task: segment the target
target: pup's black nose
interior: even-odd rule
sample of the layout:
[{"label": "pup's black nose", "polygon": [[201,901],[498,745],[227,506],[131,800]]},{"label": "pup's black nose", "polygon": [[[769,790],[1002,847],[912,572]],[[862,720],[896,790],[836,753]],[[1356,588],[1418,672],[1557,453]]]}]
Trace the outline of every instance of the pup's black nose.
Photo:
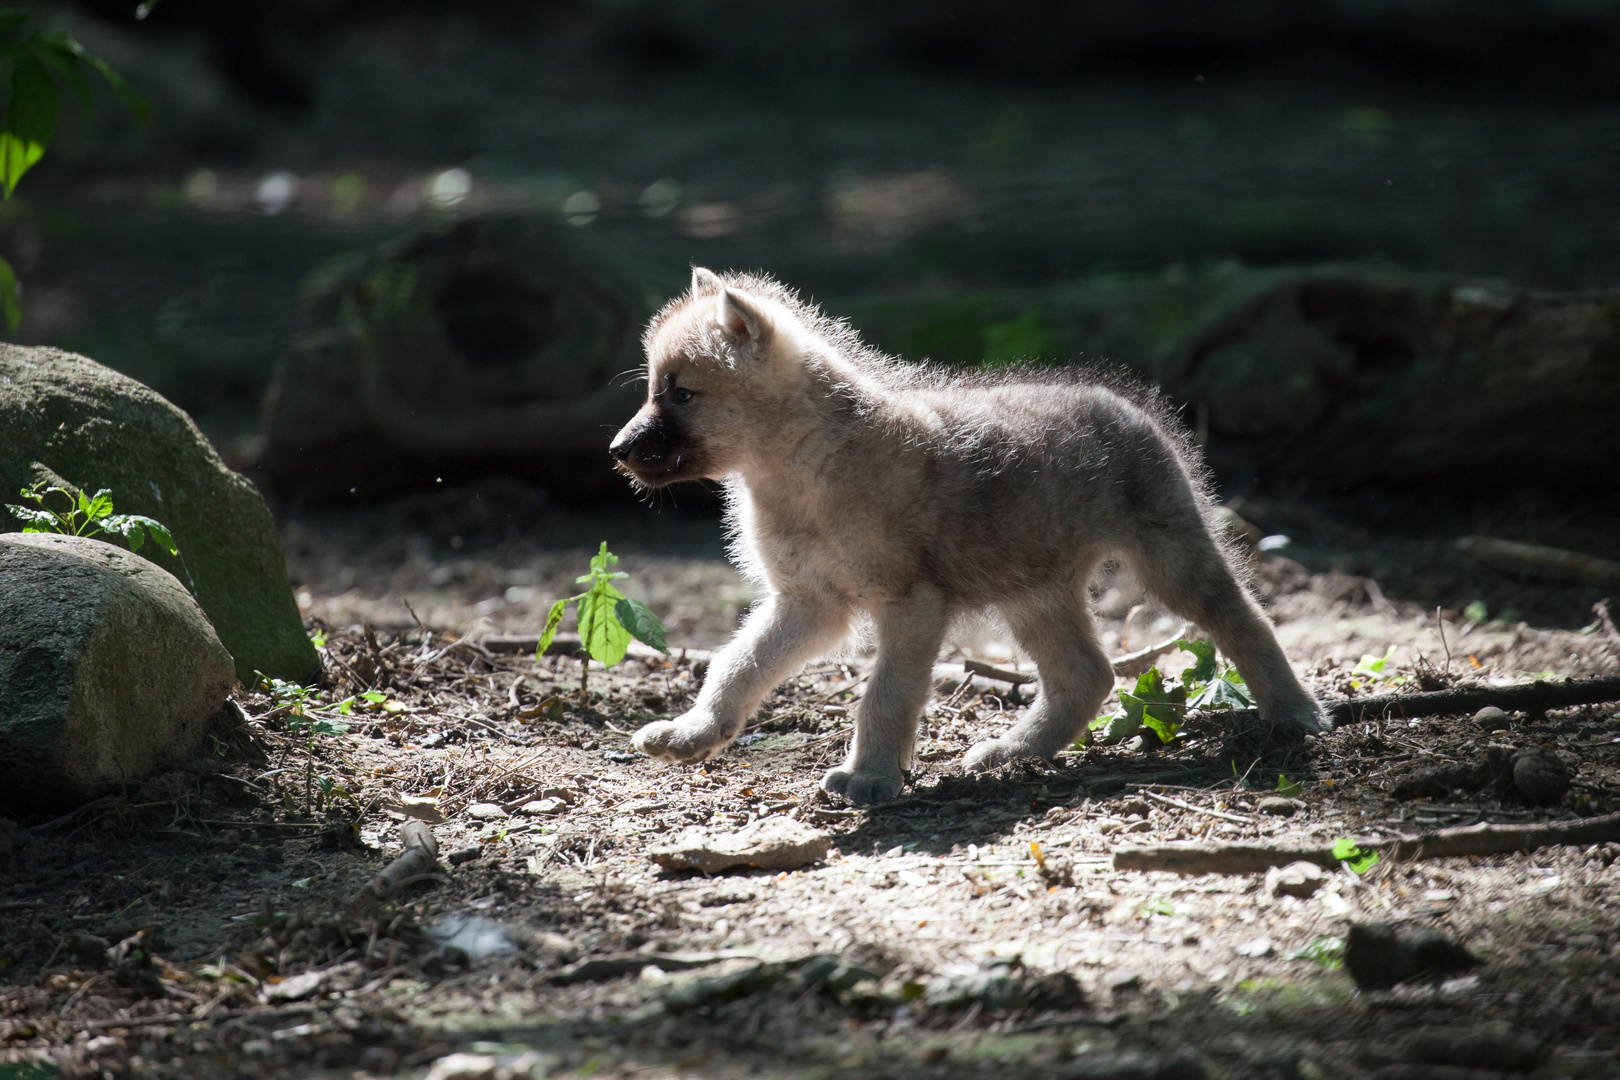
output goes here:
[{"label": "pup's black nose", "polygon": [[621,432],[610,445],[609,450],[610,455],[617,461],[622,462],[626,460],[632,452],[639,433],[628,435]]}]

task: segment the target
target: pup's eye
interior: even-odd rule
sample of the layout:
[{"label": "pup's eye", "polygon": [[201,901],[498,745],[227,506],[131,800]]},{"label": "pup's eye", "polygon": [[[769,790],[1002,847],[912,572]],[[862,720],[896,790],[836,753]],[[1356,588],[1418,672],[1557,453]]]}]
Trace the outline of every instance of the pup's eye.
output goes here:
[{"label": "pup's eye", "polygon": [[681,404],[685,404],[691,401],[694,395],[692,391],[683,387],[678,387],[673,390],[673,396],[676,403]]}]

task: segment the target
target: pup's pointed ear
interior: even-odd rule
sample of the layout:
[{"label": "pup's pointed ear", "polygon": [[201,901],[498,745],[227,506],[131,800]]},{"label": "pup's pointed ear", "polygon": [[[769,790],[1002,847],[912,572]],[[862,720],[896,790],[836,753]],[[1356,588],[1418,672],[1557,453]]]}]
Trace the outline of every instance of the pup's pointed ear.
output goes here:
[{"label": "pup's pointed ear", "polygon": [[726,287],[721,292],[717,306],[717,320],[723,334],[735,344],[742,345],[757,343],[772,328],[767,317],[747,294]]},{"label": "pup's pointed ear", "polygon": [[694,266],[692,270],[691,287],[691,295],[695,297],[711,294],[720,291],[722,287],[722,283],[719,277],[711,271],[705,268]]}]

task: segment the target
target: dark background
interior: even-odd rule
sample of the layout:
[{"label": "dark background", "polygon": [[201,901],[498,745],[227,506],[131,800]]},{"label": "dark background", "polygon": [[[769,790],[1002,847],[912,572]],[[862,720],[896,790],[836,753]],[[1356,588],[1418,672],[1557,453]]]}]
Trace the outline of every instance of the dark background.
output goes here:
[{"label": "dark background", "polygon": [[[26,313],[20,339],[75,349],[145,380],[193,413],[231,461],[248,467],[262,448],[259,405],[279,358],[324,318],[299,298],[302,281],[330,259],[407,232],[490,212],[544,217],[659,301],[682,288],[689,264],[768,270],[845,315],[890,350],[967,365],[1019,356],[1122,361],[1139,367],[1193,306],[1245,273],[1325,265],[1443,276],[1505,290],[1602,290],[1619,284],[1620,3],[1375,0],[1255,3],[773,3],[713,2],[481,3],[163,1],[142,21],[127,0],[52,8],[48,16],[118,66],[153,102],[151,122],[139,128],[107,98],[87,112],[68,101],[56,146],[0,213],[0,242],[23,276]],[[421,194],[432,176],[465,168],[474,186],[456,207],[437,208]],[[1054,289],[1070,289],[1091,317],[1059,325],[1049,314]],[[1232,491],[1288,484],[1287,473],[1221,475]],[[271,173],[293,177],[297,193],[277,206],[258,197]],[[667,214],[649,215],[645,192],[658,181],[675,182]],[[1512,478],[1515,499],[1537,488],[1535,468]]]}]

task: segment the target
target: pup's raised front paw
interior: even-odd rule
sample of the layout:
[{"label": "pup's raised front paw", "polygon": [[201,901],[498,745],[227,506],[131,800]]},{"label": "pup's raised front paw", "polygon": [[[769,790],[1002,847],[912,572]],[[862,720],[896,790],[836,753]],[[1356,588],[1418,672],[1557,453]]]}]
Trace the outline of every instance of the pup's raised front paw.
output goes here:
[{"label": "pup's raised front paw", "polygon": [[635,749],[657,759],[682,764],[689,764],[707,760],[731,741],[708,722],[693,723],[687,716],[673,721],[658,721],[645,725],[634,734],[632,744]]},{"label": "pup's raised front paw", "polygon": [[889,801],[899,794],[903,785],[903,777],[898,774],[856,771],[846,766],[829,771],[825,776],[821,785],[828,793],[841,796],[856,805],[869,805]]}]

